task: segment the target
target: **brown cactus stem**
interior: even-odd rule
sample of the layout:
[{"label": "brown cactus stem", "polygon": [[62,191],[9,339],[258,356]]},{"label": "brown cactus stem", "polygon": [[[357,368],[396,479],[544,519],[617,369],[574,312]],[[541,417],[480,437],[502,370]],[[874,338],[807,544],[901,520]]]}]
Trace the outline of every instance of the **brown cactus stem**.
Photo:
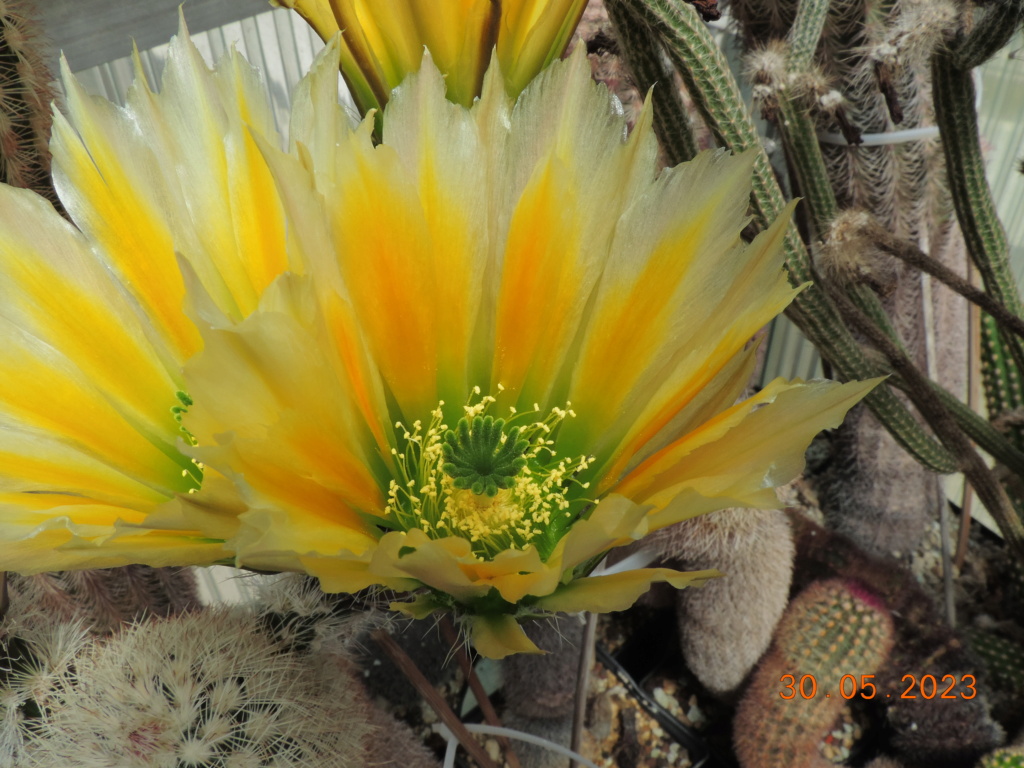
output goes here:
[{"label": "brown cactus stem", "polygon": [[866,233],[881,250],[934,277],[951,289],[978,306],[991,316],[998,323],[1006,329],[1024,338],[1024,320],[1011,312],[1005,305],[994,299],[986,292],[972,285],[954,271],[938,262],[911,243],[898,237],[875,222],[867,228]]},{"label": "brown cactus stem", "polygon": [[466,728],[459,718],[425,676],[416,664],[388,633],[382,630],[378,630],[371,635],[398,668],[409,680],[442,721],[451,731],[474,760],[483,768],[498,768],[486,751]]},{"label": "brown cactus stem", "polygon": [[[487,723],[496,727],[502,727],[502,723],[467,654],[464,645],[459,642],[459,638],[450,618],[446,616],[440,620],[440,629],[445,640],[452,647],[455,658],[468,682]],[[510,768],[522,768],[508,738],[504,736],[497,737],[505,751],[505,760]]]},{"label": "brown cactus stem", "polygon": [[889,361],[893,368],[909,385],[906,390],[908,396],[932,427],[946,448],[953,454],[960,468],[998,524],[1008,544],[1024,557],[1024,524],[1018,516],[1005,490],[959,428],[947,408],[932,388],[930,380],[922,374],[893,340],[883,331],[877,328],[863,312],[846,296],[838,292],[833,297],[841,312]]}]

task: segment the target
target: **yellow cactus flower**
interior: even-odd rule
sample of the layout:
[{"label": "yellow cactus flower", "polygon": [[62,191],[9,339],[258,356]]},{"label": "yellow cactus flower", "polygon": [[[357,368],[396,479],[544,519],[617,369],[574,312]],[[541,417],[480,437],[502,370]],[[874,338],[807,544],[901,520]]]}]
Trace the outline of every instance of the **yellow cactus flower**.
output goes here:
[{"label": "yellow cactus flower", "polygon": [[356,103],[362,113],[385,106],[391,92],[408,75],[419,70],[425,47],[445,77],[447,97],[467,107],[479,93],[494,49],[510,96],[517,96],[542,69],[560,56],[565,49],[586,6],[586,0],[400,0],[384,3],[368,0],[273,0],[276,4],[296,10],[326,42],[342,31],[341,68]]},{"label": "yellow cactus flower", "polygon": [[[774,506],[774,488],[799,473],[807,443],[821,428],[834,427],[873,384],[777,381],[738,404],[755,360],[747,341],[795,296],[782,268],[781,244],[788,214],[747,246],[740,239],[749,197],[752,157],[712,153],[658,175],[649,105],[628,140],[605,88],[592,83],[583,53],[549,67],[513,103],[496,69],[489,70],[482,97],[470,109],[445,101],[445,79],[429,60],[395,92],[387,108],[382,144],[374,146],[369,120],[353,129],[335,109],[316,109],[335,120],[299,126],[292,156],[265,149],[295,234],[295,256],[307,273],[281,276],[265,294],[258,309],[239,324],[222,320],[204,329],[204,350],[185,365],[186,388],[195,401],[184,421],[196,441],[189,454],[233,480],[248,505],[232,543],[239,560],[256,568],[305,571],[329,591],[353,591],[377,584],[413,594],[392,607],[418,617],[449,610],[466,619],[478,650],[488,656],[535,650],[519,625],[523,619],[556,611],[623,610],[656,580],[683,587],[714,575],[652,568],[590,576],[595,563],[610,549],[637,541],[650,531],[725,506]],[[318,61],[302,91],[315,102],[333,99],[338,45],[334,41]]]},{"label": "yellow cactus flower", "polygon": [[256,569],[309,572],[330,592],[379,585],[409,594],[393,607],[419,617],[441,609],[463,618],[479,651],[493,657],[534,649],[519,622],[558,611],[624,609],[656,580],[683,587],[714,575],[655,568],[593,573],[606,551],[638,540],[650,531],[722,507],[775,505],[774,488],[800,472],[804,448],[818,430],[835,426],[872,385],[777,381],[738,403],[753,366],[752,335],[794,298],[781,266],[785,216],[747,246],[739,239],[747,208],[752,157],[711,153],[659,174],[649,105],[629,138],[606,90],[592,83],[583,53],[550,67],[513,101],[497,66],[488,72],[480,98],[470,109],[445,100],[445,80],[428,56],[388,103],[382,144],[374,145],[372,119],[352,126],[336,102],[341,39],[329,44],[295,94],[290,151],[281,150],[252,70],[234,54],[210,73],[183,33],[174,44],[160,95],[137,82],[125,111],[86,98],[68,75],[70,121],[57,119],[53,142],[57,187],[77,230],[31,193],[0,187],[0,316],[2,320],[0,570],[37,571],[142,562],[156,565],[228,562]]}]

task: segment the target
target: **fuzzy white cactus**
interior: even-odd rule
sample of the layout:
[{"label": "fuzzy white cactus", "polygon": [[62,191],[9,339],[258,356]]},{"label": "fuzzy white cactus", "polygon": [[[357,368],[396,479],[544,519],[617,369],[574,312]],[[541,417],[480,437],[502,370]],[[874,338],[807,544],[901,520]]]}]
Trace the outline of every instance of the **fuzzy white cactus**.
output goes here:
[{"label": "fuzzy white cactus", "polygon": [[[184,766],[228,768],[314,768],[343,768],[362,765],[363,744],[370,727],[344,663],[335,655],[310,653],[289,647],[265,633],[258,616],[248,610],[217,610],[136,624],[105,641],[79,645],[77,656],[63,653],[59,670],[48,663],[44,689],[34,692],[43,712],[30,728],[22,728],[25,746],[20,765],[47,768],[166,768]],[[14,673],[18,684],[11,688],[27,694],[35,673]],[[54,654],[45,641],[34,644],[38,658]]]}]

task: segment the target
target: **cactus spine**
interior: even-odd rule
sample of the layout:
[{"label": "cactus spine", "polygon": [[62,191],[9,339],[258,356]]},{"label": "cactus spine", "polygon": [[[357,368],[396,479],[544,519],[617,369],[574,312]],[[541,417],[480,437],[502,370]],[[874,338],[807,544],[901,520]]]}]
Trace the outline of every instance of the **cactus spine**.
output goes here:
[{"label": "cactus spine", "polygon": [[49,161],[48,144],[50,124],[50,102],[55,97],[49,85],[51,78],[39,52],[40,38],[33,16],[31,4],[22,0],[0,0],[0,182],[34,190],[56,204],[56,196],[49,178]]}]

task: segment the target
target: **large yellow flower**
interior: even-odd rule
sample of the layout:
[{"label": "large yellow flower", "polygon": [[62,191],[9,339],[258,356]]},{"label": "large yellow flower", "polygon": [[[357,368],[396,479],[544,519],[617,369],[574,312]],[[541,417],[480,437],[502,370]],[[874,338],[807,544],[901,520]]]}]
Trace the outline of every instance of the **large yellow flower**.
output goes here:
[{"label": "large yellow flower", "polygon": [[563,53],[586,6],[586,0],[353,0],[274,0],[277,4],[297,10],[326,42],[342,31],[341,67],[360,112],[384,107],[392,90],[409,74],[418,71],[425,46],[445,78],[447,98],[468,107],[479,93],[494,49],[510,94],[516,97],[537,74]]},{"label": "large yellow flower", "polygon": [[[373,146],[370,121],[353,129],[333,105],[338,49],[333,42],[304,84],[319,118],[299,127],[292,156],[265,149],[285,203],[303,276],[285,275],[269,287],[257,311],[239,324],[223,317],[204,331],[205,348],[184,370],[193,401],[184,422],[197,441],[191,455],[234,481],[249,506],[231,543],[240,561],[258,568],[308,571],[329,591],[353,591],[375,584],[416,592],[414,600],[393,606],[416,616],[448,609],[468,618],[477,648],[491,657],[533,648],[517,622],[544,612],[624,609],[656,579],[682,586],[710,577],[658,568],[588,576],[605,551],[638,540],[651,530],[726,506],[774,506],[776,487],[800,472],[804,448],[818,430],[834,426],[871,385],[775,381],[749,400],[736,404],[754,365],[748,339],[795,296],[782,269],[781,242],[788,215],[749,245],[742,244],[752,158],[708,152],[689,164],[657,174],[649,107],[628,139],[605,89],[592,83],[583,54],[547,69],[514,104],[491,69],[481,98],[470,110],[444,100],[445,81],[430,61],[396,91],[387,108],[382,145]],[[203,509],[195,509],[189,524],[204,529]]]},{"label": "large yellow flower", "polygon": [[296,93],[289,152],[280,149],[252,71],[235,55],[210,73],[183,35],[173,45],[161,95],[137,83],[125,111],[85,97],[68,77],[70,123],[58,118],[52,143],[59,190],[77,230],[28,192],[0,189],[0,325],[2,329],[0,569],[34,571],[140,562],[158,565],[221,562],[313,574],[331,592],[377,585],[414,593],[395,607],[417,616],[448,609],[466,618],[478,649],[491,657],[533,648],[518,622],[554,611],[621,610],[658,579],[681,587],[711,576],[657,568],[591,575],[600,556],[655,529],[724,506],[774,506],[774,488],[800,471],[804,447],[819,429],[834,426],[871,385],[777,381],[737,404],[754,362],[747,340],[794,297],[781,268],[782,219],[748,246],[739,239],[747,207],[751,158],[712,153],[657,175],[649,107],[628,139],[605,90],[591,83],[583,54],[552,66],[513,102],[495,68],[472,109],[445,100],[445,81],[429,59],[391,98],[381,145],[372,142],[372,120],[353,127],[336,103],[340,40],[330,43]]}]

